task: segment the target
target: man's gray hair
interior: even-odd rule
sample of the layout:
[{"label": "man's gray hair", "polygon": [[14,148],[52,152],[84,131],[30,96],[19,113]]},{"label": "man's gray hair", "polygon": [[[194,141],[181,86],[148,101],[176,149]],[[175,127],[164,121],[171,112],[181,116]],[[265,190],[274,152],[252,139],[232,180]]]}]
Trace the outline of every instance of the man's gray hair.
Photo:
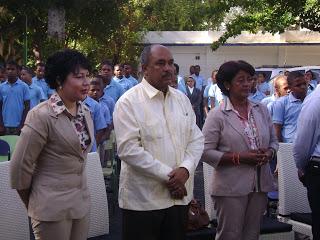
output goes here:
[{"label": "man's gray hair", "polygon": [[146,65],[148,64],[151,53],[152,45],[149,45],[145,47],[144,48],[142,52],[140,57],[140,61],[141,65]]}]

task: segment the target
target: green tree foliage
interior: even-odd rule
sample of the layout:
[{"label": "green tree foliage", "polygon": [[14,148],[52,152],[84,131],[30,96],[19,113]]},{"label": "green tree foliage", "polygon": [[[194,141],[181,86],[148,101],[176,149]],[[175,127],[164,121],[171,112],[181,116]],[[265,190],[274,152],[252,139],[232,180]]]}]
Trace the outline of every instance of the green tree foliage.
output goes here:
[{"label": "green tree foliage", "polygon": [[[119,30],[124,19],[122,16],[122,6],[128,1],[94,0],[70,0],[66,1],[58,0],[49,0],[45,1],[37,0],[11,0],[1,3],[0,12],[0,54],[2,61],[11,58],[21,61],[23,56],[24,39],[27,19],[28,53],[30,62],[33,64],[38,56],[42,61],[50,54],[58,49],[67,48],[73,48],[82,50],[88,55],[94,65],[105,58],[111,58],[111,60],[122,60],[117,55],[116,59],[113,51],[108,44],[113,41],[118,43],[128,38],[131,45],[140,41],[137,34],[131,34],[130,37],[121,39],[117,38]],[[65,8],[66,29],[65,38],[63,42],[48,37],[47,33],[48,19],[48,9],[54,6]]]},{"label": "green tree foliage", "polygon": [[297,28],[301,27],[316,31],[320,31],[320,14],[319,1],[311,0],[229,0],[217,0],[211,2],[209,11],[213,17],[210,21],[220,23],[225,20],[231,9],[237,8],[240,9],[239,13],[234,15],[230,20],[225,23],[225,31],[218,41],[212,44],[213,51],[226,42],[228,38],[237,36],[243,31],[248,31],[254,33],[260,31],[274,33],[281,33],[291,27]]},{"label": "green tree foliage", "polygon": [[[206,12],[204,6],[208,4],[200,0],[166,0],[162,1],[152,0],[70,0],[66,1],[60,0],[49,0],[45,1],[37,0],[11,0],[0,3],[0,55],[3,60],[10,58],[14,58],[21,61],[23,57],[23,47],[25,35],[25,30],[26,18],[28,21],[27,31],[28,41],[28,54],[30,63],[34,63],[38,58],[44,59],[52,52],[65,47],[78,49],[86,53],[94,64],[97,65],[101,59],[107,58],[111,59],[114,63],[126,61],[136,62],[142,46],[138,44],[146,31],[177,30],[206,30],[207,26],[204,20]],[[54,6],[65,8],[66,27],[66,36],[63,42],[48,38],[47,34],[48,16],[48,9]]]},{"label": "green tree foliage", "polygon": [[174,0],[176,1],[168,0],[159,1],[157,0],[136,0],[131,2],[132,6],[143,21],[144,24],[140,26],[149,31],[184,31],[203,30],[207,30],[207,27],[205,23],[206,15],[206,6],[209,4],[204,1],[200,0]]},{"label": "green tree foliage", "polygon": [[[127,61],[136,62],[142,47],[140,43],[143,36],[147,31],[184,31],[217,30],[223,26],[224,33],[217,42],[212,43],[212,49],[216,49],[230,38],[239,35],[243,31],[249,31],[254,33],[258,31],[267,31],[273,33],[281,32],[292,27],[301,27],[320,32],[320,9],[319,0],[174,0],[67,0],[12,0],[8,1],[0,0],[0,62],[10,58],[22,61],[25,35],[25,29],[27,31],[29,64],[39,59],[44,60],[50,54],[59,49],[68,47],[78,49],[87,54],[92,63],[96,65],[103,59],[109,58],[115,63]],[[66,32],[64,42],[48,37],[47,31],[48,23],[48,9],[59,6],[65,10]],[[26,18],[28,23],[26,28]]]}]

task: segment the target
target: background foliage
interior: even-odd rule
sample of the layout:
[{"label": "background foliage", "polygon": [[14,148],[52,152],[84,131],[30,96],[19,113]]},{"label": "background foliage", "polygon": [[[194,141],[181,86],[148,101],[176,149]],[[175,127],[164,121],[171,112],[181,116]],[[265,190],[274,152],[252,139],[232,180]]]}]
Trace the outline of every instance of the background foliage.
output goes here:
[{"label": "background foliage", "polygon": [[[306,28],[316,31],[320,31],[320,9],[319,0],[173,0],[70,0],[66,1],[60,0],[0,0],[0,62],[13,58],[23,63],[25,34],[27,34],[28,44],[28,64],[33,65],[38,60],[45,60],[48,55],[61,48],[73,48],[82,50],[95,66],[103,59],[109,58],[115,63],[127,61],[136,63],[142,46],[138,44],[146,31],[176,31],[221,30],[225,32],[218,41],[212,44],[212,48],[216,49],[226,42],[228,38],[238,35],[243,31],[255,32],[260,31],[267,31],[273,33],[282,32],[288,29]],[[48,21],[48,9],[53,7],[61,7],[65,9],[66,17],[66,35],[63,41],[48,37],[47,31]]]}]

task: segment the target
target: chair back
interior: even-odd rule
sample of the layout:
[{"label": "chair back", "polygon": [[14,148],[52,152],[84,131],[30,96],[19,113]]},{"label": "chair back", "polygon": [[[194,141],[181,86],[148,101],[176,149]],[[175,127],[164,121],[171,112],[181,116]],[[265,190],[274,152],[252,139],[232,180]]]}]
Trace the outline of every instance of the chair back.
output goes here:
[{"label": "chair back", "polygon": [[109,218],[108,203],[104,179],[101,164],[98,153],[94,152],[88,154],[86,166],[86,170],[88,187],[90,192],[90,200],[91,204],[90,209],[90,221],[88,238],[104,235],[109,233]]},{"label": "chair back", "polygon": [[279,195],[279,215],[289,215],[293,212],[306,213],[311,213],[307,197],[307,190],[299,180],[298,178],[297,171],[293,157],[293,144],[287,143],[279,143],[279,149],[277,154],[278,164],[278,173]]},{"label": "chair back", "polygon": [[0,162],[5,161],[11,160],[10,159],[10,148],[9,144],[5,141],[0,139]]},{"label": "chair back", "polygon": [[9,144],[10,148],[10,150],[11,156],[12,154],[15,149],[16,144],[18,139],[19,139],[19,136],[17,135],[3,135],[5,136],[0,136],[0,139],[5,141]]},{"label": "chair back", "polygon": [[209,216],[210,221],[214,219],[216,219],[216,213],[214,209],[214,203],[211,196],[212,183],[213,177],[213,167],[206,163],[203,163],[203,169],[204,183],[204,187],[205,205],[205,209],[207,212]]},{"label": "chair back", "polygon": [[28,218],[26,209],[19,196],[16,190],[10,188],[10,182],[9,172],[10,164],[10,160],[5,162],[0,162],[0,217],[1,215],[0,224],[0,239],[26,240],[30,239],[30,235]]}]

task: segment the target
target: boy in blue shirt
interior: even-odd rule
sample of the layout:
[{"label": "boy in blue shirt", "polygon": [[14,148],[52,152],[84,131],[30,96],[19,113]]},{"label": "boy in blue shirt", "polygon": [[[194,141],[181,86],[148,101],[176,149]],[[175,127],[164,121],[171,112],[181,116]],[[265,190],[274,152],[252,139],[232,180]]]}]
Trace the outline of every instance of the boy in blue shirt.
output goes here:
[{"label": "boy in blue shirt", "polygon": [[260,91],[259,90],[257,87],[257,77],[255,74],[252,79],[251,92],[248,98],[251,102],[256,103],[260,103],[266,96],[265,94]]},{"label": "boy in blue shirt", "polygon": [[270,87],[268,83],[266,81],[266,74],[262,72],[257,75],[258,81],[258,87],[257,87],[259,91],[268,96],[269,94],[270,96]]},{"label": "boy in blue shirt", "polygon": [[124,77],[128,79],[131,83],[132,86],[134,86],[138,84],[139,83],[132,75],[132,66],[128,63],[124,63],[123,66],[124,73]]},{"label": "boy in blue shirt", "polygon": [[107,124],[106,122],[100,106],[99,103],[89,96],[87,96],[83,101],[84,104],[89,108],[93,122],[94,126],[95,138],[94,144],[93,144],[91,152],[95,152],[97,151],[97,147],[102,141],[105,130],[107,128]]},{"label": "boy in blue shirt", "polygon": [[32,79],[32,75],[33,73],[31,69],[27,67],[23,66],[21,72],[20,76],[23,81],[27,84],[29,88],[30,98],[30,110],[41,102],[45,100],[45,97],[41,88],[33,83]]},{"label": "boy in blue shirt", "polygon": [[35,74],[36,76],[32,79],[34,83],[42,89],[45,99],[45,100],[51,98],[49,97],[53,94],[54,90],[49,87],[44,78],[45,72],[45,64],[43,63],[37,63],[36,66]]},{"label": "boy in blue shirt", "polygon": [[100,100],[103,95],[103,85],[101,77],[96,77],[90,80],[90,86],[88,94],[91,98],[98,102],[101,108],[101,112],[103,115],[105,122],[107,126],[102,134],[100,141],[103,144],[100,144],[99,153],[102,167],[106,167],[106,157],[105,144],[104,146],[105,141],[109,139],[112,128],[112,119],[110,115],[110,111],[107,104],[104,102]]},{"label": "boy in blue shirt", "polygon": [[126,91],[133,87],[133,86],[132,82],[123,75],[123,65],[121,64],[116,64],[114,67],[114,75],[113,80],[114,80],[120,84],[123,88]]},{"label": "boy in blue shirt", "polygon": [[14,61],[10,61],[6,63],[7,82],[6,81],[0,85],[0,107],[1,111],[0,118],[0,133],[7,135],[19,135],[20,131],[23,126],[25,119],[30,107],[30,96],[28,86],[22,81],[18,78],[19,74],[19,65]]},{"label": "boy in blue shirt", "polygon": [[90,80],[90,86],[88,94],[91,98],[98,102],[102,110],[103,115],[106,123],[108,127],[110,126],[112,121],[110,111],[108,105],[104,102],[100,100],[103,95],[103,87],[101,82],[99,78],[94,78]]},{"label": "boy in blue shirt", "polygon": [[290,91],[289,95],[281,97],[274,102],[273,110],[273,114],[272,118],[275,129],[279,142],[292,143],[294,139],[297,127],[297,122],[301,109],[303,100],[304,100],[307,94],[308,86],[303,74],[297,71],[298,72],[290,72],[287,78],[288,86]]},{"label": "boy in blue shirt", "polygon": [[99,74],[102,76],[103,80],[104,88],[104,95],[112,97],[115,102],[121,97],[124,92],[125,92],[123,88],[119,83],[112,79],[113,77],[113,65],[107,60],[106,60],[101,63]]}]

